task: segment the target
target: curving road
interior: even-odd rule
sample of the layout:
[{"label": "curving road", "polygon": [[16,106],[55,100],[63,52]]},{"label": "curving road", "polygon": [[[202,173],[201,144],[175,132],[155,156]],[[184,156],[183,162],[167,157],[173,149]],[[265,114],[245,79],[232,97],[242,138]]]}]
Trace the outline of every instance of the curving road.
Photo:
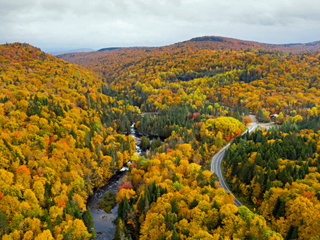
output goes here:
[{"label": "curving road", "polygon": [[[216,154],[213,157],[211,163],[211,172],[217,174],[220,180],[220,184],[223,189],[227,192],[233,193],[228,189],[228,188],[224,180],[223,175],[221,169],[221,165],[225,152],[228,148],[230,145],[230,143],[229,143]],[[253,121],[251,124],[251,126],[243,133],[241,134],[245,134],[248,130],[250,134],[252,132],[257,128],[258,125],[256,119],[254,115],[250,115]],[[243,205],[235,196],[235,205],[238,207]]]}]

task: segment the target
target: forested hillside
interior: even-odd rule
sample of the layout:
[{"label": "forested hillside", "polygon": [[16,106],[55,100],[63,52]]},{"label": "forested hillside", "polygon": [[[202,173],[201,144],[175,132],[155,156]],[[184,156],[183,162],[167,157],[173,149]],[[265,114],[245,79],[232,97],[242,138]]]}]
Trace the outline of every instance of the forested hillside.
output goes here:
[{"label": "forested hillside", "polygon": [[130,136],[123,135],[119,130],[116,123],[121,118],[133,121],[133,117],[139,110],[129,105],[125,102],[102,94],[103,83],[96,75],[85,69],[68,63],[44,53],[28,44],[15,44],[0,45],[0,78],[1,82],[0,101],[0,209],[1,239],[53,239],[48,236],[53,236],[57,239],[86,239],[90,236],[83,222],[81,212],[86,211],[86,200],[96,187],[100,186],[127,162],[135,151],[134,139]]},{"label": "forested hillside", "polygon": [[314,131],[319,123],[318,109],[303,120],[302,118],[296,119],[293,117],[279,129],[275,129],[265,132],[259,131],[236,138],[229,150],[227,151],[225,163],[227,172],[226,177],[230,180],[232,191],[239,194],[245,202],[250,203],[257,207],[259,212],[266,220],[270,222],[272,228],[287,238],[285,239],[315,239],[319,238],[320,221],[319,217],[320,197],[320,186],[319,181],[320,177],[319,150],[319,131]]},{"label": "forested hillside", "polygon": [[[226,230],[227,224],[221,222],[225,215],[217,215],[217,221],[208,223],[205,219],[213,219],[205,214],[221,210],[220,202],[213,197],[206,201],[215,203],[206,210],[201,221],[198,217],[195,223],[189,212],[202,203],[210,185],[209,173],[203,172],[210,162],[210,158],[223,144],[239,134],[234,134],[230,137],[221,130],[217,132],[208,119],[230,114],[237,119],[246,121],[241,115],[255,114],[259,122],[267,122],[272,120],[279,124],[286,122],[281,129],[266,133],[260,130],[250,135],[238,136],[227,153],[225,163],[226,177],[230,179],[230,187],[250,206],[256,206],[258,213],[265,217],[269,226],[287,239],[309,239],[317,236],[319,220],[307,216],[313,212],[317,212],[319,189],[317,188],[319,171],[317,142],[319,126],[317,121],[319,98],[319,53],[310,50],[317,50],[318,43],[306,44],[271,45],[218,37],[203,37],[161,48],[125,48],[104,52],[82,53],[61,55],[63,59],[85,66],[99,74],[109,84],[105,94],[122,99],[129,99],[131,104],[139,107],[141,111],[150,113],[138,119],[136,126],[139,131],[169,137],[165,142],[165,149],[153,147],[151,160],[135,160],[130,173],[136,196],[128,194],[124,202],[126,215],[121,209],[120,235],[131,233],[134,238],[139,233],[131,227],[140,225],[142,238],[165,239],[230,238],[245,238],[249,236]],[[196,179],[193,187],[206,188],[199,198],[184,197],[185,193],[190,194],[192,176]],[[195,231],[185,232],[181,224],[185,218],[191,230],[194,226],[204,232]],[[195,167],[192,163],[200,164],[204,169],[191,175],[190,171],[181,169]],[[173,165],[168,161],[174,152],[176,157],[181,150],[182,154]],[[167,178],[162,169],[169,162],[171,174]],[[251,236],[259,239],[266,238],[260,230]],[[179,166],[184,156],[191,165]],[[197,120],[202,122],[201,127],[193,123]],[[168,184],[174,188],[171,196]],[[226,122],[220,117],[222,127]],[[270,114],[278,114],[273,120]],[[250,224],[245,232],[250,232]],[[154,200],[151,191],[157,196]],[[191,154],[186,150],[191,148]]]},{"label": "forested hillside", "polygon": [[[179,102],[156,116],[149,115],[142,117],[138,106],[132,106],[132,100],[118,94],[116,90],[105,84],[98,76],[83,68],[72,65],[42,52],[38,49],[26,44],[15,43],[1,46],[1,106],[1,159],[0,214],[2,239],[95,239],[95,232],[89,219],[83,217],[81,213],[86,210],[86,200],[96,187],[100,186],[129,160],[133,160],[131,168],[132,180],[123,189],[118,193],[119,215],[123,221],[118,220],[118,230],[115,238],[131,233],[133,238],[144,238],[156,229],[145,220],[150,218],[149,206],[155,211],[152,204],[161,196],[171,199],[172,194],[187,194],[192,191],[196,194],[194,199],[186,201],[194,211],[214,217],[210,221],[197,226],[190,233],[182,212],[177,219],[179,208],[167,213],[167,230],[163,229],[161,238],[173,236],[178,232],[181,237],[218,237],[244,234],[235,229],[227,234],[218,229],[223,228],[226,215],[231,218],[240,211],[233,204],[233,197],[222,190],[217,189],[216,177],[206,170],[210,158],[223,144],[241,133],[245,128],[240,121],[230,117],[214,117],[222,114],[219,104],[211,106],[209,101],[198,100],[200,104],[193,107],[188,103]],[[135,147],[133,137],[121,134],[129,130],[131,123],[135,123],[140,131],[168,137],[163,146],[153,144],[150,159],[133,155]],[[250,236],[278,236],[266,227],[265,220],[243,208],[239,220]],[[173,224],[180,221],[182,225],[172,232]],[[186,219],[196,221],[195,216],[188,216],[185,208]],[[258,220],[262,224],[258,229],[252,228]],[[140,205],[129,209],[126,204],[137,205],[139,199]],[[148,194],[144,184],[150,184],[150,192]],[[133,211],[131,219],[127,218],[128,210]],[[197,204],[203,198],[204,209]],[[165,123],[165,133],[159,132]],[[209,192],[202,196],[205,186]],[[189,191],[179,193],[183,188]],[[174,198],[177,204],[181,198]],[[150,128],[160,123],[158,127]],[[159,236],[151,235],[155,239]],[[129,228],[133,224],[134,228]]]},{"label": "forested hillside", "polygon": [[[96,234],[89,214],[84,214],[88,197],[129,161],[129,171],[117,195],[118,211],[115,239],[284,239],[317,239],[319,226],[319,132],[320,128],[318,108],[320,91],[319,52],[309,52],[305,45],[278,46],[218,37],[203,37],[161,48],[124,48],[88,53],[71,53],[59,57],[82,66],[72,64],[44,53],[38,48],[19,43],[0,45],[0,223],[2,239],[95,239]],[[218,177],[209,171],[212,156],[233,139],[234,141],[226,155],[224,168],[233,191],[241,197],[255,213],[244,206],[239,208],[234,205],[234,196],[220,188]],[[240,136],[250,121],[250,112],[256,115],[258,121],[265,122],[272,120],[283,126],[268,132],[260,130]],[[135,152],[135,140],[129,133],[132,125],[143,136],[140,146],[147,151],[141,158]],[[160,137],[151,142],[149,137]]]},{"label": "forested hillside", "polygon": [[[165,109],[180,102],[187,102],[193,107],[199,106],[204,99],[213,102],[219,102],[225,106],[246,108],[255,113],[261,108],[267,119],[271,113],[282,113],[287,116],[292,110],[299,112],[306,108],[316,106],[319,102],[319,59],[320,55],[316,52],[311,52],[300,54],[287,53],[263,48],[263,45],[258,47],[253,46],[245,47],[240,43],[234,44],[238,48],[232,49],[225,42],[199,41],[191,41],[158,48],[127,48],[104,52],[70,54],[59,56],[64,59],[84,66],[96,72],[109,83],[115,91],[113,94],[121,98],[130,99],[133,105],[139,106],[142,111],[155,111],[159,109]],[[216,44],[222,45],[218,48]]]}]

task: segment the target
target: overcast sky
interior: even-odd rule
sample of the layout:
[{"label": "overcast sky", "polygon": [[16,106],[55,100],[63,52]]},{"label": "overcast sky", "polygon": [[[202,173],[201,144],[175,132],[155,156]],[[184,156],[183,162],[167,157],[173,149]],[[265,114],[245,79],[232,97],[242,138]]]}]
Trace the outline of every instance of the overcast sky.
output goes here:
[{"label": "overcast sky", "polygon": [[87,48],[97,49],[105,47],[146,46],[162,46],[186,40],[200,36],[223,36],[269,43],[302,43],[320,40],[320,0],[156,0],[21,0],[0,0],[0,44],[8,42],[25,42],[49,52],[68,49]]}]

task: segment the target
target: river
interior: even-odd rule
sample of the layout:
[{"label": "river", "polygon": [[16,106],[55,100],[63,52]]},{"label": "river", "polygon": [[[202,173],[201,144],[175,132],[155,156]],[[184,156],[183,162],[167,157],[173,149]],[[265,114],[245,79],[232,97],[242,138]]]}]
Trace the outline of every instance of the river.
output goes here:
[{"label": "river", "polygon": [[[87,207],[90,207],[94,224],[95,229],[97,234],[96,240],[113,240],[116,226],[113,224],[113,220],[117,217],[117,212],[118,206],[114,207],[111,211],[111,213],[107,213],[103,210],[99,208],[99,200],[104,197],[105,192],[110,191],[115,194],[117,193],[119,188],[122,184],[125,176],[126,176],[128,169],[125,165],[121,170],[117,172],[114,176],[109,179],[108,183],[98,190],[91,196],[89,198],[87,202]],[[133,125],[132,124],[130,135],[134,136],[136,147],[136,151],[140,157],[143,153],[139,145],[141,140],[141,136],[137,133]]]}]

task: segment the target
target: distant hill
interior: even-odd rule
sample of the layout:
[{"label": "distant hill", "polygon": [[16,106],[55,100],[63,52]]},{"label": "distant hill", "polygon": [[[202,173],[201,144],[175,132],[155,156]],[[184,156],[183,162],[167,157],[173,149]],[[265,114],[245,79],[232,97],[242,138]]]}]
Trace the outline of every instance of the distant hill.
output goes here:
[{"label": "distant hill", "polygon": [[320,41],[305,43],[271,44],[236,39],[217,36],[204,36],[202,37],[197,37],[186,41],[173,44],[168,46],[158,47],[126,47],[128,48],[115,47],[103,48],[96,51],[90,50],[86,51],[83,49],[80,51],[72,51],[54,55],[56,56],[70,62],[82,65],[88,67],[86,63],[87,59],[91,59],[91,61],[96,57],[103,57],[110,54],[116,54],[120,53],[122,54],[133,51],[142,51],[148,52],[152,50],[157,51],[157,50],[164,51],[171,51],[172,49],[191,48],[195,49],[228,50],[228,49],[233,50],[258,49],[270,51],[280,51],[289,53],[293,53],[297,54],[312,51],[320,51]]},{"label": "distant hill", "polygon": [[251,41],[242,40],[217,36],[205,36],[203,37],[197,37],[182,43],[187,43],[194,42],[198,43],[198,47],[214,48],[223,49],[227,48],[236,49],[252,48],[272,50],[295,53],[303,53],[309,51],[320,51],[320,41],[318,41],[307,43],[300,43],[278,44],[270,44]]},{"label": "distant hill", "polygon": [[113,61],[110,57],[114,55],[119,55],[119,54],[124,57],[128,52],[129,56],[131,53],[136,52],[140,55],[140,51],[144,52],[144,51],[148,52],[152,49],[157,49],[159,48],[145,47],[124,47],[126,48],[118,47],[112,47],[110,48],[103,48],[93,52],[80,52],[66,53],[58,55],[57,56],[57,57],[62,59],[71,63],[77,64],[88,67],[86,62],[90,61],[93,62],[97,60],[96,58],[100,58],[100,56],[102,61],[105,57],[107,62],[109,60]]},{"label": "distant hill", "polygon": [[102,48],[98,50],[96,50],[89,48],[84,48],[69,50],[61,51],[51,52],[47,52],[50,54],[54,56],[55,56],[71,53],[84,53],[93,52],[98,51],[96,52],[110,51],[122,48],[120,47],[111,47],[107,48]]},{"label": "distant hill", "polygon": [[[252,49],[254,49],[262,53],[267,53],[275,51],[279,51],[287,53],[292,53],[297,54],[320,50],[320,41],[302,44],[303,43],[275,44],[269,44],[223,37],[217,36],[204,36],[190,39],[186,41],[173,44],[168,46],[158,47],[131,47],[121,48],[119,47],[103,48],[97,51],[91,52],[86,52],[78,53],[76,52],[63,54],[56,56],[69,62],[81,65],[86,67],[105,76],[111,74],[110,70],[118,64],[117,70],[125,68],[139,61],[144,61],[145,58],[157,58],[161,59],[169,57],[171,54],[171,60],[177,58],[180,54],[184,59],[184,52],[192,51],[223,50],[221,51],[236,50],[246,51]],[[104,65],[104,69],[100,67]]]},{"label": "distant hill", "polygon": [[110,47],[108,48],[103,48],[96,51],[100,52],[105,51],[110,51],[122,48],[120,47]]},{"label": "distant hill", "polygon": [[[119,89],[126,88],[134,89],[137,82],[139,91],[144,91],[146,95],[140,100],[148,102],[150,88],[157,89],[170,88],[170,92],[179,92],[179,85],[186,91],[193,91],[188,88],[188,84],[200,84],[196,81],[203,81],[203,84],[211,94],[207,95],[207,99],[212,98],[213,101],[223,102],[226,107],[230,105],[229,99],[235,94],[233,93],[223,97],[219,89],[233,84],[244,83],[249,86],[245,91],[249,89],[261,88],[270,92],[257,100],[254,96],[255,101],[261,99],[260,107],[266,107],[267,98],[273,96],[276,87],[282,94],[290,94],[285,98],[289,99],[296,93],[287,90],[292,87],[292,79],[296,89],[302,89],[303,91],[320,89],[319,58],[320,42],[316,42],[303,44],[299,43],[287,44],[269,44],[215,36],[205,36],[161,47],[141,47],[121,48],[110,51],[99,51],[87,53],[70,53],[57,56],[67,61],[84,66],[100,75],[104,81]],[[240,94],[233,103],[242,101],[245,106],[244,99],[252,97],[251,91],[245,96]],[[307,106],[308,98],[304,98],[299,100],[300,107]],[[277,112],[275,103],[269,108],[270,112]],[[305,62],[309,66],[307,74],[305,71]],[[149,101],[150,102],[157,98],[153,96]],[[144,110],[152,108],[149,104]],[[163,97],[158,97],[164,102]],[[298,95],[293,99],[299,99]],[[289,103],[283,102],[283,106]],[[271,97],[268,101],[273,102]],[[255,111],[254,107],[248,105]],[[227,93],[228,91],[220,90]]]},{"label": "distant hill", "polygon": [[86,48],[79,48],[81,49],[76,49],[63,51],[51,52],[47,52],[50,54],[54,56],[55,56],[67,53],[83,52],[91,52],[95,51],[94,49]]}]

